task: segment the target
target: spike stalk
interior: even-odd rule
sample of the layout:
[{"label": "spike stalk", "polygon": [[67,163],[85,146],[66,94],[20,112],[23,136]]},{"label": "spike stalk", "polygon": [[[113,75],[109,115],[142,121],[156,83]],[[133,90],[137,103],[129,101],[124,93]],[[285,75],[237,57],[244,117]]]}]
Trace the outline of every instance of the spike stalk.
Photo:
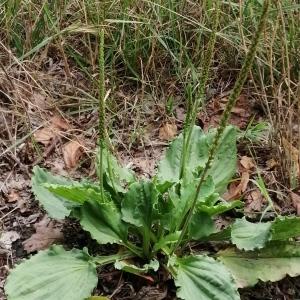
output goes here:
[{"label": "spike stalk", "polygon": [[264,3],[262,12],[259,23],[253,38],[251,45],[247,54],[241,70],[239,74],[238,78],[233,88],[229,97],[228,102],[224,111],[218,128],[209,151],[208,155],[208,159],[206,163],[203,171],[199,180],[193,200],[190,208],[188,212],[179,238],[172,251],[173,254],[181,243],[187,231],[190,222],[194,212],[199,194],[206,177],[210,169],[215,155],[218,148],[219,142],[221,138],[230,116],[231,111],[235,104],[241,92],[249,72],[252,66],[255,56],[260,37],[264,29],[266,21],[269,5],[270,0],[265,0]]}]

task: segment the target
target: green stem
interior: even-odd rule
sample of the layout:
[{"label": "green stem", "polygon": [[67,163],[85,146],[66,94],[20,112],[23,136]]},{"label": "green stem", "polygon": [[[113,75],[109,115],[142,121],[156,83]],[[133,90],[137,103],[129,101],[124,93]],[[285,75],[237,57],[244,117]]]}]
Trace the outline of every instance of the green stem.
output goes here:
[{"label": "green stem", "polygon": [[[164,247],[160,249],[157,251],[152,251],[150,258],[154,257],[156,253],[160,250],[162,251],[167,255],[169,255],[171,253],[171,249],[167,246],[164,246]],[[156,236],[151,230],[150,235],[150,237],[152,242],[155,243],[160,239],[163,237],[161,236],[158,238],[156,237],[160,235],[158,235]]]},{"label": "green stem", "polygon": [[133,253],[129,252],[125,252],[123,253],[106,256],[97,256],[93,258],[93,260],[97,265],[102,266],[113,263],[118,260],[121,260],[130,258],[134,257]]},{"label": "green stem", "polygon": [[107,160],[108,172],[112,186],[113,189],[116,195],[118,195],[118,192],[115,185],[115,178],[112,166],[111,167],[111,162],[108,156],[107,155]]},{"label": "green stem", "polygon": [[185,171],[185,167],[187,151],[186,135],[187,135],[188,124],[191,124],[191,113],[193,109],[192,100],[192,88],[190,84],[189,84],[187,88],[187,103],[188,101],[187,109],[187,113],[185,123],[184,125],[183,136],[181,159],[180,173],[179,177],[181,180],[184,176]]},{"label": "green stem", "polygon": [[104,191],[103,186],[103,152],[105,145],[105,76],[104,53],[104,28],[101,28],[99,36],[99,143],[100,151],[99,156],[100,154],[99,163],[99,168],[100,168],[99,172],[100,190],[103,198]]},{"label": "green stem", "polygon": [[149,228],[145,228],[144,230],[143,239],[143,250],[145,257],[149,258],[150,242],[150,233],[148,229]]},{"label": "green stem", "polygon": [[220,126],[218,128],[211,147],[210,147],[208,155],[208,159],[206,163],[198,184],[191,206],[189,210],[179,238],[173,249],[172,254],[176,250],[181,243],[186,233],[194,211],[200,191],[205,179],[207,174],[210,169],[215,155],[218,148],[219,142],[226,126],[232,109],[236,102],[241,92],[246,79],[249,72],[252,66],[259,40],[260,37],[265,25],[270,0],[265,0],[264,3],[263,9],[257,29],[254,36],[249,50],[247,54],[243,65],[233,89],[229,97],[228,102],[225,109],[220,122]]},{"label": "green stem", "polygon": [[123,243],[123,247],[124,246],[128,249],[133,253],[138,256],[138,257],[143,258],[144,256],[140,248],[131,243],[132,242],[127,241]]}]

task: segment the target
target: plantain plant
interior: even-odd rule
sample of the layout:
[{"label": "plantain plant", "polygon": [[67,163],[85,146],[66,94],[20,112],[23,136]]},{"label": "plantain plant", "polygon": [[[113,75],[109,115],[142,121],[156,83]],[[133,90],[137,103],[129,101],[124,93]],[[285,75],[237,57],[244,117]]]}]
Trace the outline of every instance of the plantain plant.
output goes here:
[{"label": "plantain plant", "polygon": [[[78,219],[82,227],[100,244],[119,244],[119,252],[104,256],[91,256],[86,249],[74,249],[68,252],[61,246],[56,245],[31,257],[15,267],[9,274],[5,287],[8,300],[33,300],[46,299],[83,300],[91,295],[98,282],[97,269],[112,263],[116,269],[135,274],[152,273],[163,267],[173,278],[176,286],[178,298],[190,300],[226,300],[239,299],[238,288],[254,285],[259,281],[277,281],[287,274],[291,276],[300,275],[300,247],[294,239],[300,235],[300,217],[280,217],[268,222],[251,223],[244,218],[236,219],[233,224],[221,231],[216,228],[214,220],[219,215],[243,205],[239,200],[228,202],[224,201],[221,196],[236,171],[237,152],[236,145],[236,128],[227,125],[229,114],[239,95],[253,61],[260,35],[263,30],[269,2],[265,0],[261,19],[237,81],[233,89],[219,127],[204,133],[201,128],[193,125],[194,115],[199,106],[200,100],[195,104],[183,132],[170,145],[158,166],[157,174],[151,179],[138,179],[132,171],[121,166],[108,149],[105,142],[104,61],[104,30],[100,35],[100,136],[99,149],[96,161],[99,181],[95,182],[85,180],[78,182],[52,174],[37,166],[33,169],[32,190],[51,218],[62,219],[68,216]],[[223,250],[216,253],[209,253],[200,246],[211,242],[221,244]],[[216,27],[211,34],[209,50],[213,50]],[[212,55],[208,54],[204,74],[208,69]],[[191,251],[190,244],[197,244],[198,252]],[[201,84],[207,83],[205,78]],[[203,97],[201,90],[199,98]]]}]

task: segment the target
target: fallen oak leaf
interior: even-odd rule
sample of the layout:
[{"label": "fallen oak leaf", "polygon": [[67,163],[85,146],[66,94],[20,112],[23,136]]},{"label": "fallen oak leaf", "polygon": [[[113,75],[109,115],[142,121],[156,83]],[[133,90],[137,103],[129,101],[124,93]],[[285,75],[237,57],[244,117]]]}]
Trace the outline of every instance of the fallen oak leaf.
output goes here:
[{"label": "fallen oak leaf", "polygon": [[254,168],[255,166],[254,160],[250,157],[246,156],[242,156],[240,160],[240,163],[243,168],[247,170],[250,170]]},{"label": "fallen oak leaf", "polygon": [[55,137],[57,133],[55,129],[54,131],[52,127],[49,128],[47,127],[37,130],[34,134],[34,137],[36,141],[46,146],[50,143],[51,140]]},{"label": "fallen oak leaf", "polygon": [[171,124],[167,123],[159,129],[159,139],[169,141],[173,139],[176,136],[177,132],[177,126],[175,124]]},{"label": "fallen oak leaf", "polygon": [[258,188],[253,189],[255,190],[250,191],[250,193],[245,197],[246,199],[245,207],[244,209],[245,213],[260,212],[262,209],[263,204],[267,202]]},{"label": "fallen oak leaf", "polygon": [[49,120],[50,124],[46,127],[44,127],[38,130],[34,133],[34,137],[37,142],[41,143],[46,146],[50,144],[51,140],[59,136],[59,134],[63,131],[69,130],[71,127],[68,122],[67,122],[62,118],[61,117],[56,115]]},{"label": "fallen oak leaf", "polygon": [[62,150],[63,154],[63,156],[67,169],[70,169],[75,168],[83,152],[83,148],[81,144],[77,141],[70,141],[64,145]]},{"label": "fallen oak leaf", "polygon": [[250,177],[248,172],[243,172],[239,183],[237,182],[239,181],[232,182],[229,186],[229,188],[227,192],[223,195],[223,198],[228,201],[236,199],[241,197],[244,192],[246,191],[249,181],[249,179]]},{"label": "fallen oak leaf", "polygon": [[244,193],[246,191],[249,181],[250,177],[248,172],[243,172],[242,175],[240,184],[241,188],[241,192]]},{"label": "fallen oak leaf", "polygon": [[56,115],[52,117],[51,121],[54,127],[55,126],[57,128],[61,130],[69,130],[71,127],[69,123],[64,119],[61,117],[57,115]]},{"label": "fallen oak leaf", "polygon": [[51,221],[46,215],[40,222],[35,224],[34,227],[36,231],[31,237],[23,242],[24,249],[27,253],[31,253],[39,250],[43,250],[47,248],[54,243],[63,239],[63,233],[61,232],[61,228],[55,226],[55,225],[54,221]]},{"label": "fallen oak leaf", "polygon": [[[230,91],[226,91],[221,95],[214,98],[210,100],[205,110],[206,111],[202,110],[198,115],[198,119],[202,121],[203,125],[205,131],[212,127],[217,127],[220,122],[221,116],[225,108],[228,101],[228,96],[230,93]],[[241,129],[246,128],[251,118],[251,115],[255,113],[252,112],[253,104],[247,96],[242,94],[237,100],[235,108],[233,108],[232,113],[229,120],[229,123],[236,126]]]}]

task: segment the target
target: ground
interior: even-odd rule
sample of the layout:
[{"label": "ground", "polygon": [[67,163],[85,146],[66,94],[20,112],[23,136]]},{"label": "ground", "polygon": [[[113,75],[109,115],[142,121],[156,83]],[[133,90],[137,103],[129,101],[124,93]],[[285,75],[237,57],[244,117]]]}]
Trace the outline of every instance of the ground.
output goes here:
[{"label": "ground", "polygon": [[[22,260],[54,243],[62,244],[66,249],[88,247],[91,253],[111,253],[114,246],[100,247],[81,229],[75,220],[69,219],[60,222],[49,219],[34,197],[31,190],[31,176],[33,167],[39,165],[57,174],[77,179],[88,177],[96,180],[95,157],[98,135],[98,36],[99,23],[97,1],[51,1],[42,5],[33,1],[12,5],[13,1],[6,1],[7,5],[1,6],[0,13],[5,12],[0,31],[0,222],[0,299],[6,299],[3,290],[8,271]],[[188,87],[192,85],[192,93],[196,95],[202,61],[211,27],[211,1],[162,1],[166,7],[153,1],[114,1],[107,11],[105,28],[106,36],[106,79],[107,105],[106,126],[111,149],[122,164],[130,167],[140,176],[149,177],[155,173],[157,162],[172,139],[181,132],[187,109]],[[239,198],[244,202],[244,208],[224,215],[216,220],[219,227],[229,225],[235,217],[245,214],[249,220],[258,221],[271,199],[274,208],[263,215],[267,221],[274,217],[274,211],[282,215],[300,215],[299,168],[299,107],[297,83],[299,79],[299,3],[289,0],[283,8],[280,1],[274,6],[258,50],[255,63],[230,118],[230,123],[239,128],[237,173],[223,197],[228,201]],[[246,1],[247,5],[229,4],[225,0],[220,20],[215,51],[203,106],[195,122],[205,130],[217,126],[252,38],[253,28],[257,25],[261,1]],[[140,277],[118,271],[109,266],[99,272],[99,283],[93,294],[107,296],[113,299],[175,299],[175,287],[164,270],[148,276]],[[284,300],[300,299],[300,277],[284,279],[276,283],[260,283],[253,287],[239,291],[243,300],[261,299]],[[255,182],[260,175],[266,186],[266,192],[258,188]]]}]

